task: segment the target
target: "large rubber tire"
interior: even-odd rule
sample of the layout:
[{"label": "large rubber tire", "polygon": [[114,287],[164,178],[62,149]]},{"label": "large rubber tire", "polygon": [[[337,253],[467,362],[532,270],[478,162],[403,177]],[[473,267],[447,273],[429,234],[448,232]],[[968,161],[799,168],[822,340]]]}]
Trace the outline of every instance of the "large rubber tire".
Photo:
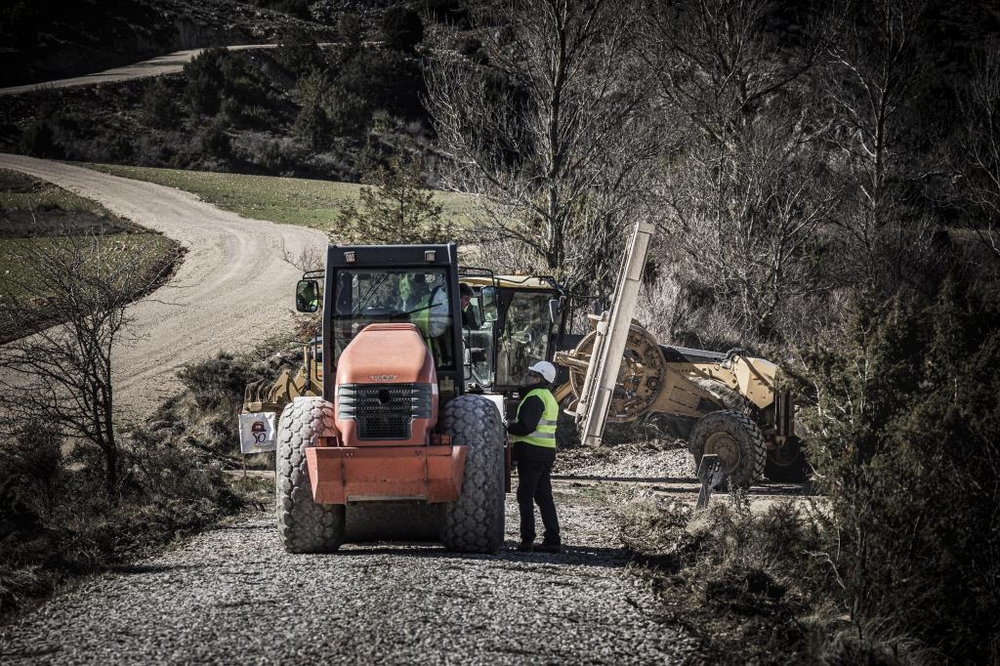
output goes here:
[{"label": "large rubber tire", "polygon": [[505,513],[504,465],[503,449],[505,433],[497,407],[481,395],[466,394],[450,401],[443,410],[443,424],[450,431],[452,444],[467,446],[461,495],[458,500],[445,505],[441,540],[447,548],[461,552],[484,553],[495,553],[503,544]]},{"label": "large rubber tire", "polygon": [[794,437],[788,440],[784,446],[779,449],[767,452],[767,459],[765,467],[765,475],[769,480],[777,482],[799,483],[807,481],[811,475],[811,468],[807,461],[799,439]]},{"label": "large rubber tire", "polygon": [[689,451],[693,454],[696,473],[704,454],[715,454],[720,457],[726,476],[726,484],[728,488],[747,488],[762,477],[766,458],[766,450],[762,434],[758,426],[747,416],[738,412],[727,410],[719,410],[705,415],[694,424],[689,439]]},{"label": "large rubber tire", "polygon": [[286,551],[293,553],[309,553],[332,552],[338,549],[344,539],[345,517],[343,505],[325,505],[314,503],[304,449],[313,446],[315,437],[333,432],[335,425],[334,405],[319,397],[298,397],[285,406],[279,420],[276,450],[276,507],[279,536]]}]

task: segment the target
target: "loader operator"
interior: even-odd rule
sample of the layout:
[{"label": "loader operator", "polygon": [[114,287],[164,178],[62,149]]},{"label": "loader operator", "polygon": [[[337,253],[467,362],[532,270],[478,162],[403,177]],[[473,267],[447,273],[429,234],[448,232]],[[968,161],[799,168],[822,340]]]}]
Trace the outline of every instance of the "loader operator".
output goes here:
[{"label": "loader operator", "polygon": [[[520,544],[517,551],[555,553],[561,550],[560,530],[551,488],[551,473],[556,454],[556,426],[559,408],[550,388],[556,377],[556,368],[548,361],[538,361],[527,370],[525,385],[519,391],[523,397],[518,407],[516,421],[508,426],[507,431],[512,437],[512,461],[517,465],[518,479],[517,498],[520,516]],[[543,541],[538,547],[534,545],[535,535],[534,503],[538,505],[544,528]]]},{"label": "loader operator", "polygon": [[[426,284],[424,275],[420,274],[404,274],[399,281],[399,295],[402,301],[402,309],[408,312],[417,308],[419,303],[428,295],[429,290]],[[426,299],[424,302],[426,306]]]},{"label": "loader operator", "polygon": [[460,283],[460,289],[462,320],[462,328],[473,329],[478,329],[480,325],[477,319],[475,310],[470,303],[473,296],[473,291],[471,287],[464,283]]}]

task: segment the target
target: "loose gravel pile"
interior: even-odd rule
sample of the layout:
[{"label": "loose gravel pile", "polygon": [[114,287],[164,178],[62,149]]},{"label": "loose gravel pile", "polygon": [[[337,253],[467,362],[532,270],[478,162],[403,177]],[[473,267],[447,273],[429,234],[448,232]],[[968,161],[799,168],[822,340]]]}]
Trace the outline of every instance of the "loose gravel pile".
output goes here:
[{"label": "loose gravel pile", "polygon": [[580,447],[562,452],[556,466],[556,473],[569,477],[633,480],[659,480],[663,481],[694,480],[693,459],[685,447],[684,441],[666,443],[652,442],[596,448],[592,447]]},{"label": "loose gravel pile", "polygon": [[517,508],[512,494],[507,496],[507,543],[497,556],[460,556],[428,544],[349,544],[333,555],[288,555],[280,548],[273,517],[267,514],[202,534],[169,553],[117,572],[96,577],[52,599],[39,610],[0,631],[0,663],[39,663],[333,663],[506,664],[539,663],[675,664],[696,662],[696,638],[658,618],[655,600],[641,578],[630,573],[628,555],[620,546],[607,497],[594,485],[557,481],[556,495],[566,546],[560,555],[516,553]]}]

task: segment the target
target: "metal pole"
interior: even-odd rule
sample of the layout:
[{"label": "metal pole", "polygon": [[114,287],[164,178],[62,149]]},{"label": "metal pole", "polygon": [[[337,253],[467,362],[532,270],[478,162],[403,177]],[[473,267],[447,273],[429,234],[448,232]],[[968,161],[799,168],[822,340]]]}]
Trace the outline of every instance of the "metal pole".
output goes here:
[{"label": "metal pole", "polygon": [[577,412],[586,415],[582,435],[584,445],[599,445],[601,440],[627,341],[650,240],[655,230],[652,224],[639,222],[636,227],[617,282],[610,315],[598,323],[595,343]]}]

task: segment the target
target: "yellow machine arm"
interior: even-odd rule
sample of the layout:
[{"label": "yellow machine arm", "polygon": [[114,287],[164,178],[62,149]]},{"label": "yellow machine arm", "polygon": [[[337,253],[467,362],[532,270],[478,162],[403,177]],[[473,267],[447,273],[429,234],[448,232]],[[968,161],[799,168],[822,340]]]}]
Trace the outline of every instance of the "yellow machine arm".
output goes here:
[{"label": "yellow machine arm", "polygon": [[262,380],[248,384],[245,390],[243,409],[244,413],[265,412],[273,412],[280,413],[286,404],[300,396],[317,396],[321,394],[322,382],[322,365],[315,356],[312,345],[306,345],[303,355],[303,363],[294,374],[288,369],[284,370],[274,382]]}]

